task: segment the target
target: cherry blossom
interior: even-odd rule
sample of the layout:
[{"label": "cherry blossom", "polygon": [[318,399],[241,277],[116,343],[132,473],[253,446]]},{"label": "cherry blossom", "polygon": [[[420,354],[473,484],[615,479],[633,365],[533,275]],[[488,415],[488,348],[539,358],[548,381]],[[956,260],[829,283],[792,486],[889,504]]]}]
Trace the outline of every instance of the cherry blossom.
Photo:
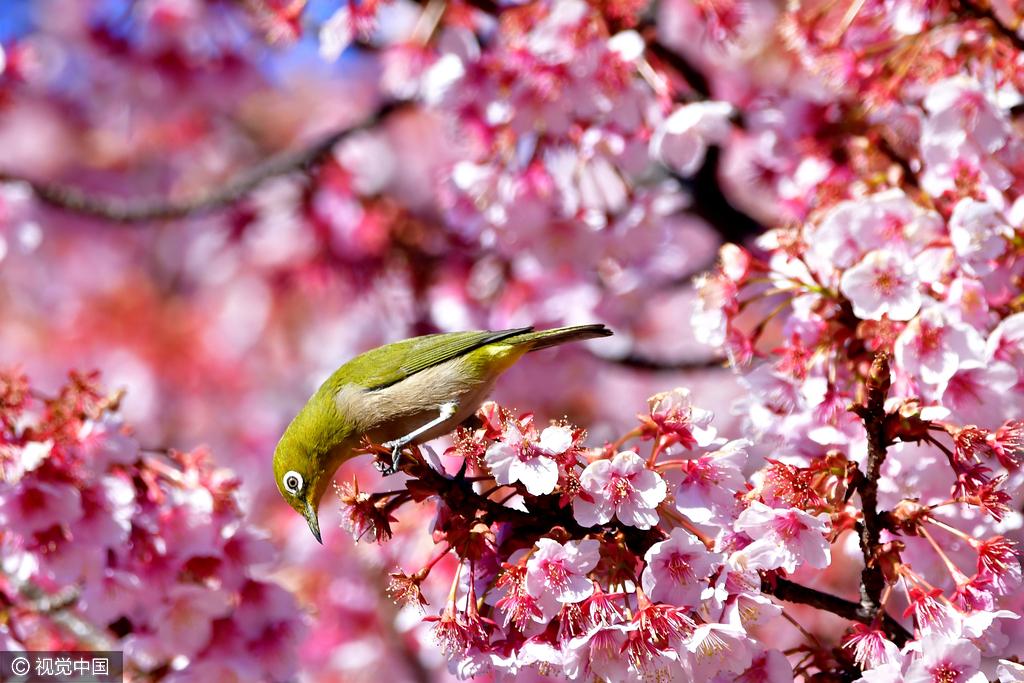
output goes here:
[{"label": "cherry blossom", "polygon": [[916,315],[921,306],[921,297],[918,291],[919,284],[916,268],[908,258],[894,251],[876,250],[869,253],[859,262],[844,272],[840,284],[841,292],[849,298],[858,317],[879,321],[884,314],[891,320],[909,320]]},{"label": "cherry blossom", "polygon": [[920,643],[920,657],[914,661],[905,674],[905,680],[909,683],[923,683],[938,680],[946,680],[958,683],[981,683],[988,680],[979,670],[980,653],[976,647],[966,640],[957,640],[949,641],[935,637],[923,639]]},{"label": "cherry blossom", "polygon": [[[211,466],[205,453],[147,452],[141,449],[113,407],[113,398],[101,392],[93,377],[74,374],[56,397],[0,403],[0,441],[16,447],[21,461],[17,476],[0,482],[0,513],[5,527],[0,539],[6,550],[0,589],[17,620],[31,621],[41,599],[67,617],[11,631],[17,649],[45,643],[55,646],[115,646],[125,651],[126,672],[134,676],[161,666],[183,681],[214,668],[225,676],[270,679],[292,675],[297,665],[297,647],[306,626],[294,594],[257,576],[274,556],[257,530],[243,525],[236,498],[237,481],[232,473]],[[0,385],[10,386],[17,375],[0,372]],[[61,623],[75,623],[74,631],[64,632]],[[272,632],[274,644],[264,642]]]},{"label": "cherry blossom", "polygon": [[562,603],[579,602],[592,594],[595,586],[585,577],[597,564],[599,557],[598,542],[590,539],[563,545],[551,539],[540,539],[536,545],[537,549],[527,564],[526,583],[527,591],[536,598],[549,591]]},{"label": "cherry blossom", "polygon": [[[1021,496],[1024,491],[1024,261],[1019,8],[1008,2],[770,3],[745,0],[438,2],[86,0],[54,13],[47,3],[7,3],[0,57],[0,301],[0,360],[26,369],[0,373],[0,643],[7,649],[123,649],[134,678],[180,682],[387,679],[459,678],[750,681],[1019,679]],[[401,476],[381,480],[371,466],[378,444],[345,464],[335,503],[320,506],[325,546],[315,544],[266,476],[266,455],[301,403],[346,357],[420,333],[605,322],[613,338],[527,355],[495,383],[493,402],[444,441],[406,449]],[[101,368],[108,392],[76,368]]]},{"label": "cherry blossom", "polygon": [[646,420],[652,430],[671,437],[685,448],[704,447],[712,443],[717,434],[717,429],[711,425],[714,415],[711,411],[692,405],[689,389],[677,388],[670,392],[659,393],[649,399],[649,416]]},{"label": "cherry blossom", "polygon": [[941,308],[926,308],[906,326],[896,341],[894,351],[897,363],[912,376],[919,377],[925,383],[944,387],[957,371],[961,361],[972,360],[982,355],[983,340],[972,327],[947,320]]},{"label": "cherry blossom", "polygon": [[954,206],[949,223],[950,238],[957,256],[968,275],[981,276],[991,273],[995,261],[1005,252],[1006,244],[1005,237],[1011,232],[1000,212],[995,206],[966,197]]},{"label": "cherry blossom", "polygon": [[758,557],[757,561],[765,568],[781,567],[791,572],[804,562],[814,567],[825,568],[831,563],[831,554],[829,544],[824,534],[829,530],[829,522],[797,509],[775,509],[755,500],[749,507],[740,514],[734,525],[736,530],[745,532],[755,541],[744,549],[749,556]]},{"label": "cherry blossom", "polygon": [[886,637],[885,633],[879,630],[870,628],[862,624],[856,624],[853,628],[853,632],[847,639],[843,646],[853,650],[855,662],[864,669],[874,669],[890,663],[901,663],[900,649]]},{"label": "cherry blossom", "polygon": [[651,139],[650,147],[651,155],[657,158],[677,172],[685,176],[692,176],[703,164],[708,146],[725,142],[731,129],[729,118],[733,112],[733,107],[728,102],[700,102],[685,105],[677,109],[661,122]]},{"label": "cherry blossom", "polygon": [[521,481],[532,495],[541,495],[551,493],[558,482],[558,464],[553,456],[560,456],[572,447],[574,439],[571,433],[565,427],[550,426],[543,430],[538,439],[532,440],[528,434],[523,434],[519,425],[509,422],[501,440],[488,448],[484,458],[498,483],[509,484]]},{"label": "cherry blossom", "polygon": [[704,677],[716,672],[730,672],[736,674],[742,673],[752,662],[752,650],[750,642],[744,630],[735,626],[711,623],[698,626],[694,632],[686,648],[693,654],[693,670],[696,677]]},{"label": "cherry blossom", "polygon": [[643,460],[634,451],[622,451],[609,460],[602,459],[589,464],[580,476],[581,493],[573,502],[573,514],[577,522],[584,526],[591,526],[607,523],[614,516],[622,523],[640,528],[648,528],[657,523],[658,517],[656,508],[667,496],[667,487],[661,476],[647,467]]},{"label": "cherry blossom", "polygon": [[695,523],[702,524],[717,520],[730,519],[737,511],[736,493],[742,489],[744,483],[743,468],[747,460],[747,448],[751,445],[745,440],[730,441],[718,450],[681,462],[678,469],[669,470],[665,476],[671,487],[672,500],[676,509]]},{"label": "cherry blossom", "polygon": [[642,577],[643,590],[654,600],[679,605],[697,605],[706,586],[706,578],[717,564],[717,556],[707,551],[704,544],[682,529],[677,528],[673,530],[668,540],[656,543],[648,550],[644,557],[646,565]]}]

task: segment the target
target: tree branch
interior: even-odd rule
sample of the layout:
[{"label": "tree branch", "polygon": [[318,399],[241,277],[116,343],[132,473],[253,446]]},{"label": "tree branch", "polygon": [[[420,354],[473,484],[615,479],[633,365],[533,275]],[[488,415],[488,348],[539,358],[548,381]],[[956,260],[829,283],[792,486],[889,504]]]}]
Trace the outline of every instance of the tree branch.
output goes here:
[{"label": "tree branch", "polygon": [[725,368],[727,359],[719,357],[712,357],[699,359],[671,360],[663,360],[647,357],[640,354],[631,353],[627,355],[615,357],[606,357],[595,354],[595,357],[605,362],[636,370],[655,372],[679,372],[721,369]]},{"label": "tree branch", "polygon": [[881,609],[881,594],[885,585],[885,579],[876,555],[880,545],[880,535],[884,521],[877,508],[877,492],[880,469],[885,459],[888,442],[885,425],[886,419],[884,405],[891,382],[888,353],[880,353],[873,359],[866,385],[866,396],[864,402],[850,408],[863,420],[868,439],[867,470],[857,485],[862,504],[863,523],[859,525],[860,543],[865,565],[861,577],[861,598],[860,611],[866,619],[873,619]]},{"label": "tree branch", "polygon": [[49,594],[32,582],[20,579],[5,572],[2,577],[23,598],[33,603],[33,608],[47,617],[67,634],[82,645],[94,650],[117,650],[115,643],[105,631],[82,618],[71,609],[77,597],[77,591],[62,592],[55,595]]},{"label": "tree branch", "polygon": [[218,187],[181,199],[153,198],[138,200],[96,196],[77,188],[61,184],[33,180],[13,173],[0,171],[0,181],[27,183],[39,201],[61,210],[102,219],[115,223],[130,224],[175,219],[201,214],[229,205],[241,199],[269,179],[300,170],[306,170],[322,161],[339,142],[355,133],[377,126],[392,113],[409,103],[402,101],[385,103],[360,123],[328,134],[308,147],[275,155]]},{"label": "tree branch", "polygon": [[710,85],[705,75],[680,53],[665,45],[656,38],[656,30],[653,26],[640,28],[647,42],[647,50],[660,61],[675,70],[690,86],[701,99],[708,99],[711,95]]},{"label": "tree branch", "polygon": [[988,22],[992,27],[996,33],[1008,39],[1015,49],[1024,53],[1024,39],[1016,31],[1005,25],[998,19],[989,3],[980,3],[973,0],[960,0],[959,4],[962,11],[968,16]]},{"label": "tree branch", "polygon": [[[784,578],[768,575],[762,577],[762,592],[770,594],[781,600],[807,605],[830,612],[844,618],[863,623],[869,624],[875,619],[862,613],[861,604],[799,584]],[[881,615],[883,626],[894,642],[900,646],[911,639],[911,634],[898,622],[883,611]]]},{"label": "tree branch", "polygon": [[719,178],[721,151],[717,146],[712,146],[707,151],[705,162],[691,179],[672,173],[672,177],[685,189],[689,192],[693,200],[692,205],[685,211],[702,219],[716,231],[724,241],[742,245],[748,238],[762,234],[766,231],[765,227],[752,217],[736,208],[723,193]]}]

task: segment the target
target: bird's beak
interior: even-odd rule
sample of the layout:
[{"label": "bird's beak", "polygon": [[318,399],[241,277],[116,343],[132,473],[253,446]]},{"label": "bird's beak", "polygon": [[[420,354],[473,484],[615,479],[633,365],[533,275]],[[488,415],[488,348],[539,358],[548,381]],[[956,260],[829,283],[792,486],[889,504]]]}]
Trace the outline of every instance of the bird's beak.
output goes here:
[{"label": "bird's beak", "polygon": [[316,509],[314,507],[311,503],[306,502],[304,516],[314,537],[321,545],[323,544],[319,527]]}]

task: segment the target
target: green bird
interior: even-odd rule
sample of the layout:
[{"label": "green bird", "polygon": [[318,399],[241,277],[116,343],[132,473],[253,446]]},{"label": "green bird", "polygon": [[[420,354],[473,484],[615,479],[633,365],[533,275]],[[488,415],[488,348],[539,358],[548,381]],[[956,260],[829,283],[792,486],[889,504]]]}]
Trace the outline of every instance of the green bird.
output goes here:
[{"label": "green bird", "polygon": [[320,499],[340,465],[355,455],[355,450],[365,436],[391,450],[393,459],[385,474],[395,472],[404,446],[426,441],[449,432],[472,415],[487,396],[498,376],[528,352],[566,343],[611,335],[612,331],[599,323],[537,331],[530,327],[497,331],[468,331],[421,336],[382,346],[361,354],[339,368],[315,392],[285,430],[274,452],[274,476],[281,494],[292,508],[306,519],[315,539],[322,543],[317,514]]}]

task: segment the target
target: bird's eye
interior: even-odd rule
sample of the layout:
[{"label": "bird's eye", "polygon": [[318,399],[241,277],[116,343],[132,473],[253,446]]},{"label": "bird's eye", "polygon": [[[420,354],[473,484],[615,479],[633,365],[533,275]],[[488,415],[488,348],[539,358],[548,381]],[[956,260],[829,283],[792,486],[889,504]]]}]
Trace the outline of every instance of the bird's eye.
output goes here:
[{"label": "bird's eye", "polygon": [[294,471],[288,471],[282,479],[285,490],[292,494],[298,494],[303,485],[303,479],[301,475]]}]

